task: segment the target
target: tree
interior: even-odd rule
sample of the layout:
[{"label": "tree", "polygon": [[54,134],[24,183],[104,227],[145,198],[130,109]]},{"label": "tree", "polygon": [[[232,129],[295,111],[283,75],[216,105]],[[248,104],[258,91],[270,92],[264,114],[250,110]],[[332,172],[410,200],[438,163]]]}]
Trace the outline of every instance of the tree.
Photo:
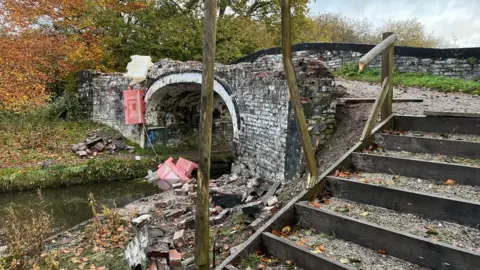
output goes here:
[{"label": "tree", "polygon": [[13,111],[21,111],[35,108],[46,103],[49,99],[49,93],[47,85],[61,79],[71,72],[83,68],[102,68],[99,62],[102,58],[102,51],[98,44],[98,39],[92,34],[93,26],[86,23],[80,23],[79,17],[86,2],[78,0],[72,1],[48,0],[35,1],[31,0],[0,0],[1,11],[0,16],[1,20],[5,22],[0,37],[0,62],[2,66],[0,73],[0,109],[5,109]]},{"label": "tree", "polygon": [[437,47],[442,44],[442,39],[434,36],[433,33],[428,33],[426,30],[424,25],[416,19],[408,19],[404,20],[394,21],[392,20],[388,21],[381,27],[376,32],[391,32],[395,33],[398,37],[397,44],[401,46],[424,47],[430,48],[431,47]]},{"label": "tree", "polygon": [[360,20],[348,18],[340,13],[323,13],[313,17],[312,19],[315,25],[312,29],[311,36],[316,37],[310,41],[325,42],[338,42],[359,43],[376,44],[381,41],[381,34],[384,32],[394,32],[398,37],[398,45],[402,46],[421,47],[437,47],[443,45],[442,38],[437,38],[432,34],[426,32],[425,26],[416,19],[399,20],[397,21],[390,20],[383,25],[376,28],[365,18]]}]

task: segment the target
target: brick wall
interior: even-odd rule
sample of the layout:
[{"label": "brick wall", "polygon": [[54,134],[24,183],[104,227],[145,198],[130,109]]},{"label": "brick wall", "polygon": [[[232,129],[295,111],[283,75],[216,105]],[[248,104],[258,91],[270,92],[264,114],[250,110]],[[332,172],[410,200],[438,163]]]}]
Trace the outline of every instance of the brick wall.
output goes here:
[{"label": "brick wall", "polygon": [[[273,179],[293,179],[304,171],[300,141],[292,106],[288,98],[288,87],[283,71],[282,59],[280,55],[261,57],[252,63],[242,63],[234,65],[216,65],[215,73],[217,85],[221,85],[228,95],[228,99],[224,101],[234,113],[231,121],[238,126],[238,130],[234,133],[233,142],[235,152],[234,173],[255,175]],[[335,127],[334,118],[335,106],[333,77],[322,62],[311,56],[306,55],[294,58],[294,64],[310,133],[315,147],[320,148],[331,136]],[[92,119],[116,128],[137,142],[141,141],[139,126],[127,126],[123,124],[122,92],[129,82],[118,74],[96,74],[90,82],[82,84],[80,92],[94,91]],[[193,78],[201,72],[201,62],[181,62],[164,59],[154,65],[151,70],[147,81],[138,86],[146,90],[152,89],[159,80],[170,75],[169,87],[188,82],[178,82],[178,78]],[[163,87],[152,92],[146,91],[147,99],[154,98],[158,91],[162,91]],[[170,76],[177,73],[177,79]]]}]

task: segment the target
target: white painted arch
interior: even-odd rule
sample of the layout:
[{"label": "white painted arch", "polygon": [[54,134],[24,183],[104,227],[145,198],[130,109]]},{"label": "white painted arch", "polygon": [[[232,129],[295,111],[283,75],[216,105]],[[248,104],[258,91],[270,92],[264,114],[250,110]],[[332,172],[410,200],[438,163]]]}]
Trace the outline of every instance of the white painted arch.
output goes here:
[{"label": "white painted arch", "polygon": [[[171,84],[184,83],[193,83],[202,84],[202,74],[194,72],[187,72],[183,73],[177,73],[164,76],[159,79],[149,87],[145,96],[145,103],[147,104],[152,97],[154,93],[160,90],[164,87]],[[234,103],[230,95],[227,91],[222,84],[220,84],[215,78],[214,83],[214,90],[224,101],[228,109],[232,119],[233,127],[234,137],[236,137],[239,128],[237,115]]]}]

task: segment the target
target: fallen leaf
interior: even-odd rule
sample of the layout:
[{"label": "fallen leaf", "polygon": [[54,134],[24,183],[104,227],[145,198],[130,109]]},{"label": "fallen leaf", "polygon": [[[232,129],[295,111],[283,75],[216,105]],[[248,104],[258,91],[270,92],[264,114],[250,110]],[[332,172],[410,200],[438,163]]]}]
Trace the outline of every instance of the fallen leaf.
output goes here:
[{"label": "fallen leaf", "polygon": [[320,253],[324,253],[326,250],[324,246],[325,245],[319,245],[321,246],[317,246],[315,249],[315,252]]},{"label": "fallen leaf", "polygon": [[453,185],[457,182],[456,181],[452,179],[449,179],[445,181],[444,184],[447,185]]},{"label": "fallen leaf", "polygon": [[358,181],[365,183],[369,183],[369,180],[365,178],[362,178]]},{"label": "fallen leaf", "polygon": [[350,260],[346,258],[343,258],[338,261],[341,263],[346,264],[350,262]]},{"label": "fallen leaf", "polygon": [[291,232],[291,227],[289,226],[285,226],[282,230],[282,232],[287,234]]},{"label": "fallen leaf", "polygon": [[87,257],[83,257],[82,260],[83,262],[87,262],[88,260],[88,258]]},{"label": "fallen leaf", "polygon": [[299,246],[303,246],[304,242],[300,241],[298,241],[295,243]]},{"label": "fallen leaf", "polygon": [[292,263],[292,261],[288,260],[286,262],[287,265],[291,265]]},{"label": "fallen leaf", "polygon": [[272,259],[264,257],[262,257],[261,261],[267,263],[272,263]]},{"label": "fallen leaf", "polygon": [[257,267],[257,269],[265,269],[265,265],[263,264],[259,264]]},{"label": "fallen leaf", "polygon": [[426,233],[430,235],[438,235],[439,234],[438,231],[432,228],[429,228]]},{"label": "fallen leaf", "polygon": [[378,250],[378,253],[381,254],[386,254],[387,253],[386,250],[382,249]]},{"label": "fallen leaf", "polygon": [[344,207],[337,207],[335,210],[335,211],[340,212],[347,212],[350,210],[348,208]]},{"label": "fallen leaf", "polygon": [[274,235],[278,237],[281,237],[282,235],[282,233],[281,232],[277,230],[273,230],[272,233]]},{"label": "fallen leaf", "polygon": [[78,266],[80,269],[84,269],[87,263],[82,263]]},{"label": "fallen leaf", "polygon": [[314,207],[319,208],[321,207],[321,203],[319,202],[310,202],[309,205]]},{"label": "fallen leaf", "polygon": [[366,216],[369,214],[366,210],[365,212],[361,213],[360,215],[365,217]]}]

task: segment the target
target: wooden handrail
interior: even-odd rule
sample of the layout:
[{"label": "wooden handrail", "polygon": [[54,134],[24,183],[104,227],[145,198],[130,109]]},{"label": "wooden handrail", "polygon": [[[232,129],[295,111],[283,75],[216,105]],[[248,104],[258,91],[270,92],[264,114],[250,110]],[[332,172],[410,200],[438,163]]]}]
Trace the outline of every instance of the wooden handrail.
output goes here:
[{"label": "wooden handrail", "polygon": [[370,136],[373,129],[377,120],[378,115],[387,95],[389,88],[389,77],[386,77],[383,82],[382,85],[382,89],[377,98],[370,113],[369,117],[366,124],[361,137],[361,141],[363,141]]},{"label": "wooden handrail", "polygon": [[382,53],[389,47],[393,45],[397,39],[397,37],[394,33],[378,44],[373,48],[359,60],[359,71],[363,71],[370,63],[374,58]]}]

